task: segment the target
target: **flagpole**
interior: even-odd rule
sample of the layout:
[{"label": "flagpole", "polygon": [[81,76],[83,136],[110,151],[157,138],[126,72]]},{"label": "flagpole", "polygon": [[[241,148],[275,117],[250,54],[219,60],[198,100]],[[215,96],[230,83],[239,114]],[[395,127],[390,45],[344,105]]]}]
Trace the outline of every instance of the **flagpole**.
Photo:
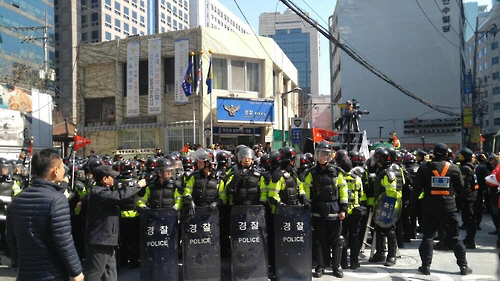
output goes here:
[{"label": "flagpole", "polygon": [[[196,145],[196,125],[195,120],[196,122],[195,104],[195,97],[196,96],[192,95],[192,99],[193,105],[192,103],[193,115],[193,145]],[[194,52],[191,52],[191,63],[193,66],[191,70],[191,77],[194,78]],[[192,80],[192,84],[194,81]]]},{"label": "flagpole", "polygon": [[[210,115],[210,138],[211,144],[214,144],[213,137],[213,116],[212,109],[213,111],[212,102],[212,93],[210,93],[210,111],[209,109]],[[212,71],[211,67],[212,59],[212,52],[210,49],[209,52],[210,60],[209,71]],[[211,73],[207,74],[210,75],[210,74]]]},{"label": "flagpole", "polygon": [[75,159],[76,151],[74,150],[75,144],[75,137],[77,134],[77,129],[75,128],[74,132],[74,136],[73,141],[74,139],[73,145],[73,149],[72,149],[73,154],[72,169],[72,179],[71,188],[75,187],[74,186],[74,182],[75,166]]}]

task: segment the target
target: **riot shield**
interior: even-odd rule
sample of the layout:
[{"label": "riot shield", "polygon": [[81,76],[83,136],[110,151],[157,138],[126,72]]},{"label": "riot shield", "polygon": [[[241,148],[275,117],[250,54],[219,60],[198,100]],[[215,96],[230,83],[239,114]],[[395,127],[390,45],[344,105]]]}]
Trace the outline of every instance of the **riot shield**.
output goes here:
[{"label": "riot shield", "polygon": [[312,235],[311,220],[309,211],[304,206],[278,206],[274,215],[275,245],[275,266],[276,280],[281,281],[286,281],[311,280],[312,276]]},{"label": "riot shield", "polygon": [[231,246],[232,254],[231,263],[232,281],[242,280],[259,281],[268,281],[267,246],[267,239],[265,215],[265,207],[254,205],[237,205],[232,207],[231,214]]},{"label": "riot shield", "polygon": [[388,228],[392,226],[396,223],[400,216],[402,211],[402,199],[400,198],[388,197],[384,191],[377,199],[374,206],[374,213],[373,217],[375,224],[383,228]]},{"label": "riot shield", "polygon": [[178,268],[178,255],[177,240],[178,236],[177,211],[171,207],[164,209],[153,209],[141,211],[140,219],[141,249],[141,280],[147,281],[162,280],[176,281],[179,279]]},{"label": "riot shield", "polygon": [[194,216],[183,215],[182,229],[183,243],[183,274],[184,280],[221,280],[220,238],[219,223],[219,214],[217,208],[211,213],[206,206],[196,208]]}]

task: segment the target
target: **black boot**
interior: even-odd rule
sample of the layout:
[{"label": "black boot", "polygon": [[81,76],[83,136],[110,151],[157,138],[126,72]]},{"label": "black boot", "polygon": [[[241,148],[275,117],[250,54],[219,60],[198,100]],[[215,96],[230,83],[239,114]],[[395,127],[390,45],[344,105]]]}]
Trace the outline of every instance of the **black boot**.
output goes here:
[{"label": "black boot", "polygon": [[396,258],[394,257],[388,257],[384,265],[385,266],[389,266],[387,267],[394,266],[396,263]]},{"label": "black boot", "polygon": [[418,269],[418,271],[425,275],[430,275],[430,268],[427,266],[420,266]]},{"label": "black boot", "polygon": [[334,268],[336,267],[331,268],[333,269],[333,275],[338,278],[343,278],[343,274],[342,269],[339,265],[338,267]]},{"label": "black boot", "polygon": [[325,270],[323,268],[317,267],[316,268],[314,274],[313,272],[313,277],[317,278],[321,278],[324,274]]}]

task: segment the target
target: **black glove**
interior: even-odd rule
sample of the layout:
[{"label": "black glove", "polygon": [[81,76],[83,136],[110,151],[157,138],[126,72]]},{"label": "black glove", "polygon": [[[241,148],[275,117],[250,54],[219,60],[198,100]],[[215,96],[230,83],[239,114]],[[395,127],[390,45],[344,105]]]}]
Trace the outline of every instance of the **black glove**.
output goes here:
[{"label": "black glove", "polygon": [[208,208],[210,212],[213,212],[217,207],[218,205],[219,204],[215,201],[211,203]]},{"label": "black glove", "polygon": [[188,215],[190,216],[194,216],[195,214],[195,207],[196,207],[193,201],[189,201],[187,205],[188,209]]},{"label": "black glove", "polygon": [[286,204],[281,201],[279,202],[279,206],[286,206]]},{"label": "black glove", "polygon": [[306,200],[303,204],[306,209],[309,210],[311,209],[311,202],[310,200]]}]

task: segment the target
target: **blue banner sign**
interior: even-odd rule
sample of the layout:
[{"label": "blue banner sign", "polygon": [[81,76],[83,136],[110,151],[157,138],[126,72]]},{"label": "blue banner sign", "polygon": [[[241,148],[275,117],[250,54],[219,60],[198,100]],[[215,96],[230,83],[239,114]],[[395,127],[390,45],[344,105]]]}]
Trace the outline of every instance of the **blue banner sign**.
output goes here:
[{"label": "blue banner sign", "polygon": [[274,123],[274,101],[264,100],[255,100],[221,97],[217,97],[217,116],[218,122],[234,122],[267,123]]},{"label": "blue banner sign", "polygon": [[293,128],[291,129],[292,139],[292,144],[301,144],[302,142],[302,129],[298,128]]},{"label": "blue banner sign", "polygon": [[236,134],[243,135],[241,134],[250,135],[256,134],[254,135],[260,135],[261,133],[261,128],[242,128],[242,129],[235,127],[213,127],[213,134]]}]

